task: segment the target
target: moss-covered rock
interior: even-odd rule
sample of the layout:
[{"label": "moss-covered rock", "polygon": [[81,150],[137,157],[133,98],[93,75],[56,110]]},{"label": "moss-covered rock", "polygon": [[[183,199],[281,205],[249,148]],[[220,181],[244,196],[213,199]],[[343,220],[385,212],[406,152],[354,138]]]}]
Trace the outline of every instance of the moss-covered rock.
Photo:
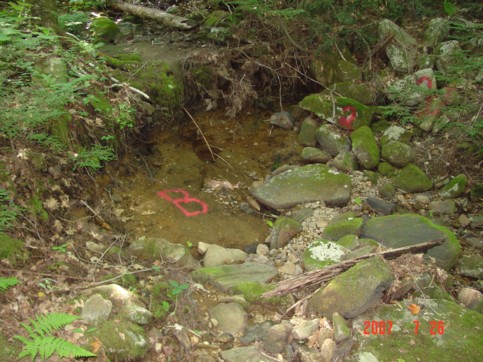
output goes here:
[{"label": "moss-covered rock", "polygon": [[4,233],[0,233],[0,259],[8,259],[11,263],[16,264],[17,262],[21,262],[25,261],[28,257],[28,252],[25,247],[22,241],[12,238]]},{"label": "moss-covered rock", "polygon": [[440,43],[446,39],[449,34],[450,28],[450,22],[448,19],[440,18],[432,18],[428,24],[423,36],[423,41],[425,46],[429,47],[434,48]]},{"label": "moss-covered rock", "polygon": [[329,205],[346,205],[349,200],[351,186],[351,182],[349,176],[329,169],[328,166],[321,164],[313,164],[285,171],[274,176],[260,187],[250,189],[250,193],[260,202],[270,207],[277,209],[284,209],[307,202],[316,201],[322,201]]},{"label": "moss-covered rock", "polygon": [[371,169],[376,167],[379,163],[380,157],[380,152],[375,139],[374,135],[369,127],[364,126],[354,131],[351,135],[352,145],[353,152],[359,161],[362,166],[367,169]]},{"label": "moss-covered rock", "polygon": [[305,147],[302,151],[301,155],[304,160],[304,161],[312,163],[325,163],[331,160],[332,156],[328,153],[320,149],[313,147]]},{"label": "moss-covered rock", "polygon": [[340,97],[332,97],[322,92],[308,95],[299,103],[300,107],[315,114],[322,119],[326,120],[331,123],[336,124],[340,127],[350,130],[356,129],[363,126],[368,126],[371,124],[373,111],[371,107],[369,107],[350,98]]},{"label": "moss-covered rock", "polygon": [[279,297],[263,298],[262,295],[267,292],[275,288],[275,284],[268,284],[253,282],[244,282],[235,286],[232,291],[237,294],[242,294],[247,302],[252,303],[260,302],[263,303],[268,303],[280,306],[286,304],[290,302],[291,298],[287,297]]},{"label": "moss-covered rock", "polygon": [[304,269],[308,271],[322,269],[330,265],[340,262],[349,251],[349,250],[341,246],[334,242],[327,240],[318,240],[309,245],[306,249],[303,254],[302,261]]},{"label": "moss-covered rock", "polygon": [[362,71],[354,64],[344,59],[337,54],[323,54],[320,59],[317,59],[311,62],[310,67],[315,79],[326,86],[329,86],[337,82],[351,82],[362,79]]},{"label": "moss-covered rock", "polygon": [[386,182],[378,188],[378,191],[380,195],[383,199],[389,200],[393,198],[396,192],[395,188],[393,184],[389,182]]},{"label": "moss-covered rock", "polygon": [[315,134],[317,141],[321,148],[323,150],[329,153],[330,155],[335,156],[339,153],[343,151],[349,151],[350,147],[349,139],[339,130],[335,127],[331,125],[322,125],[317,129]]},{"label": "moss-covered rock", "polygon": [[91,23],[90,29],[92,30],[94,38],[97,42],[113,43],[120,32],[118,25],[112,20],[106,17],[98,17],[93,19]]},{"label": "moss-covered rock", "polygon": [[467,179],[466,175],[462,174],[456,176],[451,180],[441,189],[439,193],[441,197],[448,198],[452,198],[459,197],[464,191],[466,187],[467,183]]},{"label": "moss-covered rock", "polygon": [[396,170],[394,166],[387,162],[380,162],[378,166],[378,171],[381,175],[386,176],[393,176],[396,172]]},{"label": "moss-covered rock", "polygon": [[439,265],[447,269],[452,268],[456,263],[461,253],[461,246],[456,237],[448,228],[435,224],[430,220],[422,216],[413,214],[403,214],[401,215],[392,215],[372,218],[365,223],[362,230],[362,236],[373,239],[388,248],[396,248],[408,246],[443,238],[444,243],[427,251],[426,255],[435,258]]},{"label": "moss-covered rock", "polygon": [[339,215],[332,220],[325,228],[322,236],[326,239],[336,241],[347,235],[360,235],[364,222],[363,218],[355,217],[354,213],[349,212]]},{"label": "moss-covered rock", "polygon": [[468,255],[462,257],[459,262],[460,273],[465,276],[477,279],[483,279],[483,257],[479,255]]},{"label": "moss-covered rock", "polygon": [[358,169],[358,164],[356,158],[352,152],[346,151],[342,151],[330,162],[330,166],[332,166],[344,172],[349,173],[353,171]]},{"label": "moss-covered rock", "polygon": [[393,277],[391,269],[381,258],[373,257],[355,265],[343,273],[334,278],[329,284],[317,292],[309,299],[307,307],[307,313],[330,317],[336,312],[346,318],[353,318],[363,313],[378,303],[383,294],[384,290],[392,283]]},{"label": "moss-covered rock", "polygon": [[381,245],[374,240],[365,238],[360,238],[355,235],[346,235],[337,241],[336,243],[351,251],[345,255],[347,259],[350,259],[369,254],[375,252],[379,247]]},{"label": "moss-covered rock", "polygon": [[[361,333],[353,333],[357,346],[347,361],[360,361],[364,355],[366,360],[381,361],[391,361],[400,356],[406,361],[479,361],[483,359],[483,351],[480,328],[483,322],[483,315],[460,306],[452,301],[424,297],[411,300],[405,300],[396,304],[385,304],[361,316],[353,321],[353,330],[364,331],[368,321],[385,321],[385,325],[379,324],[386,333],[372,333],[368,336]],[[409,308],[410,304],[415,304],[421,307],[421,314],[413,315]],[[389,335],[389,323],[392,327]]]},{"label": "moss-covered rock", "polygon": [[413,134],[413,132],[402,127],[398,126],[390,126],[383,131],[380,141],[380,143],[382,146],[391,141],[397,141],[405,143],[409,142]]},{"label": "moss-covered rock", "polygon": [[312,118],[308,117],[302,121],[300,131],[298,135],[298,142],[303,145],[312,147],[316,145],[316,138],[315,134],[318,127],[318,122]]},{"label": "moss-covered rock", "polygon": [[142,327],[130,322],[121,320],[109,320],[101,323],[96,327],[89,330],[86,335],[91,343],[100,343],[102,349],[106,356],[112,360],[119,361],[128,361],[143,358],[149,347],[145,333]]},{"label": "moss-covered rock", "polygon": [[414,193],[427,191],[431,189],[433,185],[433,183],[420,168],[415,165],[410,163],[403,168],[392,180],[394,186],[400,188],[405,191]]},{"label": "moss-covered rock", "polygon": [[371,92],[372,87],[368,84],[363,84],[355,83],[353,80],[345,82],[338,82],[332,85],[330,91],[329,89],[323,90],[322,94],[330,95],[332,91],[337,93],[343,97],[353,99],[363,104],[368,105],[372,104],[375,98],[375,92]]},{"label": "moss-covered rock", "polygon": [[302,231],[302,224],[299,222],[291,218],[282,216],[278,218],[274,224],[270,234],[267,240],[270,244],[270,249],[280,248],[288,244],[289,240]]},{"label": "moss-covered rock", "polygon": [[388,161],[393,165],[400,168],[405,166],[412,161],[413,157],[413,153],[412,148],[408,145],[404,143],[397,141],[391,141],[387,143],[382,147],[382,157]]}]

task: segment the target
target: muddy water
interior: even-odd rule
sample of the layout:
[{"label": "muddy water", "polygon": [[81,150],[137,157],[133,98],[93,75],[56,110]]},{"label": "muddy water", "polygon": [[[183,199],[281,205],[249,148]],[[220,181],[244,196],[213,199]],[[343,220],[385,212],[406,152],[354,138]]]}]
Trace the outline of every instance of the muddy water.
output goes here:
[{"label": "muddy water", "polygon": [[167,130],[152,136],[153,152],[141,160],[145,167],[138,173],[122,181],[122,186],[114,191],[126,201],[128,206],[122,215],[125,219],[127,229],[137,237],[162,237],[172,242],[184,244],[189,241],[195,245],[200,241],[230,247],[242,248],[246,246],[263,242],[269,233],[266,217],[259,213],[249,214],[242,205],[246,200],[248,189],[254,180],[261,180],[275,168],[281,165],[297,161],[300,151],[295,132],[272,127],[263,120],[269,118],[269,114],[246,115],[233,120],[224,119],[221,113],[196,114],[195,119],[215,154],[215,162],[200,133],[191,120],[176,129]]}]

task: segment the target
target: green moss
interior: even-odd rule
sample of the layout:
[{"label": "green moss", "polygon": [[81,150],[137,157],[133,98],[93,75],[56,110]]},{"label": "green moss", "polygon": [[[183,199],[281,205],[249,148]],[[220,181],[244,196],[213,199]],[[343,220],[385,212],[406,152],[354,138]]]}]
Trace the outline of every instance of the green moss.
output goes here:
[{"label": "green moss", "polygon": [[121,320],[116,320],[114,321],[104,321],[98,325],[96,329],[87,334],[91,344],[98,339],[107,357],[113,360],[134,360],[143,357],[148,350],[144,329],[130,322]]},{"label": "green moss", "polygon": [[426,176],[422,170],[413,164],[410,163],[401,170],[392,180],[394,185],[408,192],[422,192],[427,191],[432,188],[433,182]]},{"label": "green moss", "polygon": [[460,196],[464,191],[466,187],[467,183],[467,179],[466,175],[462,174],[456,176],[447,184],[440,190],[440,195],[445,198],[456,197]]},{"label": "green moss", "polygon": [[12,238],[6,234],[0,232],[0,259],[7,259],[14,264],[25,261],[28,257],[28,252],[25,248],[23,242],[17,239]]},{"label": "green moss", "polygon": [[71,142],[70,135],[69,125],[72,119],[71,113],[64,113],[60,116],[55,118],[50,121],[50,129],[51,133],[56,139],[60,141],[64,148],[69,146]]},{"label": "green moss", "polygon": [[9,343],[6,337],[4,337],[0,332],[0,360],[4,362],[14,362],[18,360],[17,356],[20,352],[21,348],[19,346],[12,344]]},{"label": "green moss", "polygon": [[371,169],[375,167],[379,164],[380,156],[380,152],[373,134],[371,129],[367,126],[363,126],[355,130],[351,135],[353,151],[357,158],[364,168]]},{"label": "green moss", "polygon": [[212,67],[205,65],[199,65],[190,70],[190,72],[196,84],[203,88],[207,90],[212,89],[215,85],[215,81],[216,79]]},{"label": "green moss", "polygon": [[36,216],[40,217],[41,220],[46,221],[50,218],[47,212],[43,207],[42,202],[39,197],[38,195],[34,195],[31,199],[30,202],[31,204],[30,213]]},{"label": "green moss", "polygon": [[[354,336],[357,340],[358,348],[354,350],[353,354],[348,361],[360,361],[360,352],[370,353],[379,361],[394,361],[396,356],[401,356],[406,361],[479,361],[483,359],[483,346],[481,342],[481,326],[483,322],[483,315],[460,306],[452,301],[442,300],[433,300],[425,298],[418,298],[414,300],[406,300],[394,305],[383,305],[373,311],[362,316],[353,322],[353,329],[364,331],[364,321],[392,321],[391,335],[373,334],[368,337],[355,332]],[[421,313],[413,316],[408,308],[412,302],[423,307]],[[415,333],[415,320],[419,323],[418,334]],[[438,321],[440,326],[440,333],[438,333]],[[432,329],[434,336],[431,332],[431,327],[437,327]]]},{"label": "green moss", "polygon": [[394,166],[387,162],[380,162],[378,166],[378,171],[381,175],[386,176],[391,176],[395,174],[396,170]]},{"label": "green moss", "polygon": [[327,239],[336,241],[347,235],[360,235],[364,222],[363,218],[355,217],[353,213],[346,213],[340,215],[329,223],[324,230],[323,237]]},{"label": "green moss", "polygon": [[94,38],[99,42],[101,41],[107,43],[112,43],[120,33],[120,30],[117,24],[112,20],[106,17],[99,17],[92,20],[90,28],[93,32]]},{"label": "green moss", "polygon": [[102,54],[102,56],[106,61],[107,65],[111,66],[115,68],[124,68],[122,69],[129,68],[128,65],[139,65],[141,62],[141,55],[138,53],[120,53],[122,54],[117,54],[113,56],[105,55],[107,54]]},{"label": "green moss", "polygon": [[372,122],[373,108],[365,105],[353,99],[344,97],[338,97],[337,100],[337,106],[343,108],[348,107],[346,106],[351,106],[355,108],[357,112],[357,117],[355,121],[351,125],[352,129],[357,129],[364,126],[370,126]]}]

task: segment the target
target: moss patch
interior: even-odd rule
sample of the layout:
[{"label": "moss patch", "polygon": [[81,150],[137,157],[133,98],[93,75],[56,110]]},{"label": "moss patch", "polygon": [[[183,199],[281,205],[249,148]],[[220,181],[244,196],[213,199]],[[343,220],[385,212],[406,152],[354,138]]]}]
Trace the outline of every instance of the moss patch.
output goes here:
[{"label": "moss patch", "polygon": [[24,246],[23,242],[17,239],[12,238],[6,234],[0,232],[0,259],[7,259],[14,264],[18,262],[25,261],[28,257],[28,253]]}]

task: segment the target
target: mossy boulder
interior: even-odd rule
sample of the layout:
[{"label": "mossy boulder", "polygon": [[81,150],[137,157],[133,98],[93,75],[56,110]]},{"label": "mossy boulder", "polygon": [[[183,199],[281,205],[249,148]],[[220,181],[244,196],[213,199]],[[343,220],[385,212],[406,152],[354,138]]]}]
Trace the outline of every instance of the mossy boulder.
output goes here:
[{"label": "mossy boulder", "polygon": [[407,143],[409,142],[413,134],[413,132],[402,127],[398,126],[389,126],[389,127],[385,129],[382,133],[381,140],[380,138],[380,143],[382,146],[391,141],[397,141]]},{"label": "mossy boulder", "polygon": [[393,41],[388,44],[385,49],[392,67],[396,72],[403,73],[411,73],[417,62],[417,49],[418,45],[415,39],[405,31],[389,19],[384,19],[380,21],[378,28],[379,38],[381,42],[390,37],[394,37]]},{"label": "mossy boulder", "polygon": [[321,125],[316,131],[315,135],[318,143],[321,149],[333,156],[335,156],[339,153],[343,151],[349,151],[350,147],[349,139],[338,129],[332,125]]},{"label": "mossy boulder", "polygon": [[393,198],[396,192],[395,188],[393,184],[389,182],[386,182],[378,188],[378,191],[380,195],[383,199],[389,200]]},{"label": "mossy boulder", "polygon": [[371,129],[366,126],[364,126],[354,131],[351,135],[352,145],[353,152],[362,166],[367,169],[371,169],[376,167],[379,163],[380,157],[380,152],[378,147],[373,133]]},{"label": "mossy boulder", "polygon": [[342,151],[330,162],[330,166],[332,166],[344,172],[349,173],[353,171],[358,169],[358,164],[355,156],[352,152],[346,151]]},{"label": "mossy boulder", "polygon": [[279,306],[289,303],[292,299],[286,296],[282,297],[276,297],[266,298],[262,297],[263,294],[275,288],[275,284],[269,284],[254,282],[244,282],[238,284],[232,289],[233,293],[242,294],[247,302],[252,303],[268,303]]},{"label": "mossy boulder", "polygon": [[381,258],[375,257],[362,261],[336,277],[326,286],[318,291],[309,299],[307,307],[307,313],[312,314],[330,317],[336,312],[345,318],[353,318],[363,313],[378,303],[379,303],[385,289],[390,286],[393,280],[393,275],[391,269]]},{"label": "mossy boulder", "polygon": [[441,189],[439,193],[441,197],[448,198],[452,198],[459,197],[464,191],[466,187],[467,183],[467,179],[466,175],[462,174],[456,176],[452,179]]},{"label": "mossy boulder", "polygon": [[404,143],[397,141],[390,141],[383,146],[381,152],[382,150],[382,157],[388,161],[393,165],[400,168],[406,166],[413,158],[414,152],[413,154],[412,148],[408,145]]},{"label": "mossy boulder", "polygon": [[90,28],[93,33],[94,38],[97,42],[112,43],[115,41],[116,37],[120,34],[120,30],[118,26],[114,21],[109,18],[105,17],[98,17],[92,20]]},{"label": "mossy boulder", "polygon": [[349,251],[349,250],[341,246],[336,243],[329,240],[318,240],[309,245],[303,253],[302,262],[305,270],[310,271],[324,268],[330,265],[340,262]]},{"label": "mossy boulder", "polygon": [[342,82],[338,82],[334,84],[328,89],[324,90],[322,93],[330,96],[331,92],[335,92],[343,97],[352,99],[358,102],[366,105],[370,105],[374,101],[375,97],[375,92],[371,92],[371,85],[365,84],[356,83],[352,80],[350,81]]},{"label": "mossy boulder", "polygon": [[27,260],[29,254],[24,245],[22,241],[11,237],[4,233],[0,233],[0,259],[5,259],[9,260],[13,264]]},{"label": "mossy boulder", "polygon": [[99,343],[102,347],[102,351],[109,359],[117,361],[128,361],[140,359],[144,357],[149,347],[145,332],[142,327],[130,322],[122,320],[110,320],[99,323],[96,327],[89,330],[86,335],[91,343]]},{"label": "mossy boulder", "polygon": [[130,244],[128,250],[131,255],[147,260],[152,261],[162,259],[177,264],[178,266],[194,268],[199,267],[199,262],[194,259],[187,248],[183,245],[175,244],[161,238],[151,238],[141,237]]},{"label": "mossy boulder", "polygon": [[265,283],[272,279],[277,274],[277,270],[273,267],[268,265],[256,263],[243,263],[245,264],[228,265],[204,268],[200,268],[192,272],[193,280],[204,283],[205,282],[211,283],[222,290],[229,290],[243,283],[252,282],[261,283]]},{"label": "mossy boulder", "polygon": [[403,214],[401,215],[392,215],[372,218],[365,223],[362,230],[362,236],[375,240],[387,248],[395,248],[404,247],[443,238],[445,241],[440,245],[431,249],[426,252],[427,256],[434,257],[439,265],[446,269],[451,269],[456,263],[461,253],[461,246],[456,237],[448,228],[435,224],[430,220],[422,216],[414,214]]},{"label": "mossy boulder", "polygon": [[346,254],[346,258],[349,259],[354,258],[365,255],[375,252],[381,245],[374,240],[365,238],[360,238],[355,235],[346,235],[337,241],[337,244],[349,250],[350,252]]},{"label": "mossy boulder", "polygon": [[323,54],[320,58],[312,61],[310,67],[315,79],[326,86],[329,86],[337,82],[351,82],[362,79],[362,70],[354,64],[344,59],[337,54]]},{"label": "mossy boulder", "polygon": [[[361,333],[353,333],[357,347],[346,360],[351,361],[361,361],[364,355],[367,361],[390,361],[395,360],[395,356],[400,356],[406,361],[481,361],[483,357],[483,347],[481,343],[482,334],[480,329],[483,322],[483,315],[460,306],[452,301],[424,297],[408,300],[404,300],[396,304],[384,304],[375,309],[364,314],[353,321],[353,330],[364,331],[367,321],[386,321],[384,331],[388,332],[389,322],[392,326],[390,334],[386,333],[379,333],[368,336]],[[421,307],[421,313],[417,315],[412,314],[409,308],[410,304],[415,304]],[[417,321],[418,331],[415,331]]]},{"label": "mossy boulder", "polygon": [[483,257],[480,255],[468,255],[462,257],[459,262],[460,274],[472,278],[479,279],[483,279]]},{"label": "mossy boulder", "polygon": [[425,46],[434,48],[448,37],[450,30],[450,22],[448,19],[440,18],[432,18],[429,22],[425,31],[423,35],[423,41]]},{"label": "mossy boulder", "polygon": [[318,122],[312,118],[308,117],[302,121],[300,131],[298,135],[298,142],[303,145],[306,146],[314,147],[317,142],[315,134],[318,127]]},{"label": "mossy boulder", "polygon": [[302,151],[301,155],[304,161],[312,163],[325,163],[332,159],[332,156],[328,153],[327,152],[317,148],[313,147],[305,147]]},{"label": "mossy boulder", "polygon": [[289,241],[302,230],[302,224],[298,221],[291,218],[282,216],[278,218],[274,224],[270,234],[267,240],[270,245],[270,249],[281,248],[288,244]]},{"label": "mossy boulder", "polygon": [[431,189],[433,185],[433,183],[420,168],[413,164],[409,163],[392,179],[393,185],[405,191],[414,193],[427,191]]},{"label": "mossy boulder", "polygon": [[388,162],[380,162],[378,166],[378,171],[381,175],[386,176],[394,176],[394,175],[396,172],[396,168]]},{"label": "mossy boulder", "polygon": [[372,108],[365,105],[351,98],[339,97],[333,97],[323,92],[308,95],[299,103],[300,107],[315,114],[320,118],[345,129],[352,130],[364,126],[368,126],[371,124],[373,111]]},{"label": "mossy boulder", "polygon": [[360,235],[364,222],[363,218],[355,217],[354,213],[344,213],[334,218],[325,228],[322,236],[326,239],[336,241],[343,237],[347,235]]},{"label": "mossy boulder", "polygon": [[348,175],[341,174],[328,168],[328,166],[321,164],[313,164],[285,171],[276,175],[259,187],[250,189],[250,193],[254,197],[261,203],[275,209],[285,209],[307,202],[324,201],[327,205],[342,206],[348,204],[351,188],[351,181]]}]

